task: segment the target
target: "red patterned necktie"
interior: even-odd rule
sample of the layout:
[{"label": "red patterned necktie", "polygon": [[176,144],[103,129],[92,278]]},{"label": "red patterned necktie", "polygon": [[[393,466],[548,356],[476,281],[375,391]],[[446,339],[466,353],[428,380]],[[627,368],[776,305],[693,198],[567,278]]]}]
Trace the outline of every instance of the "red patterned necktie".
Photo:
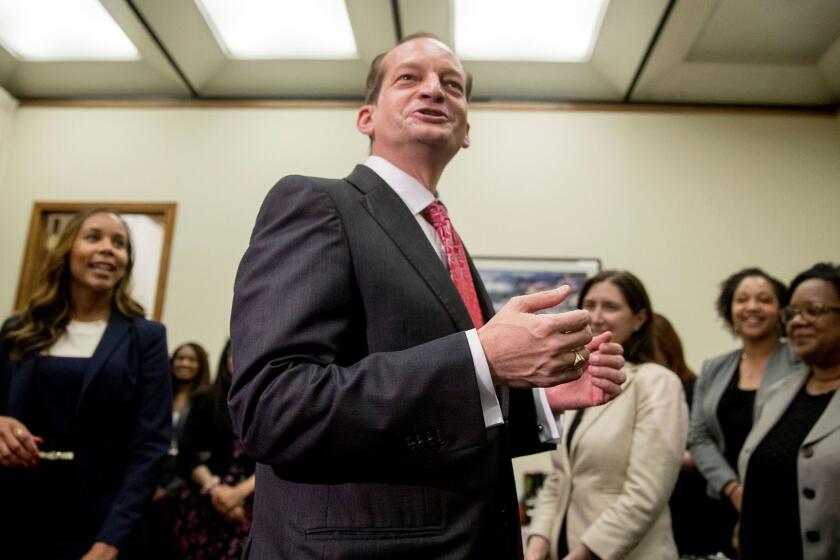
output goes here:
[{"label": "red patterned necktie", "polygon": [[451,278],[469,313],[475,328],[480,328],[484,322],[464,247],[448,216],[448,212],[443,204],[438,201],[434,201],[422,211],[422,216],[433,226],[441,240],[447,260]]}]

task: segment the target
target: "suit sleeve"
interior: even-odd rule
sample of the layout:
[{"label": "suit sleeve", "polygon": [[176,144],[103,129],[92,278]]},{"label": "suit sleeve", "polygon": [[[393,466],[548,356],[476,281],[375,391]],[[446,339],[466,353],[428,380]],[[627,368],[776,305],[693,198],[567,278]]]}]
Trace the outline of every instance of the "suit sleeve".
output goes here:
[{"label": "suit sleeve", "polygon": [[693,460],[708,483],[710,489],[715,497],[719,498],[723,488],[728,481],[739,479],[735,470],[725,458],[721,449],[713,437],[709,428],[710,420],[703,405],[711,386],[717,378],[708,360],[703,366],[702,372],[695,384],[688,440]]},{"label": "suit sleeve", "polygon": [[172,399],[165,330],[162,325],[135,319],[135,324],[140,323],[135,341],[138,354],[138,376],[133,433],[129,434],[130,442],[127,468],[122,483],[104,523],[95,539],[121,548],[144,514],[144,508],[156,485],[158,464],[165,455],[171,439],[171,421]]},{"label": "suit sleeve", "polygon": [[229,400],[234,427],[251,457],[288,475],[313,476],[337,471],[382,469],[441,458],[487,442],[472,359],[465,334],[461,331],[399,351],[366,354],[366,314],[354,270],[354,259],[342,219],[333,199],[311,178],[286,177],[271,190],[262,207],[236,279],[231,326],[235,373]]},{"label": "suit sleeve", "polygon": [[688,414],[681,383],[676,375],[658,367],[654,375],[640,371],[636,389],[637,410],[630,454],[625,481],[619,496],[582,535],[581,541],[600,558],[609,559],[623,558],[645,535],[667,505],[677,479],[686,442]]}]

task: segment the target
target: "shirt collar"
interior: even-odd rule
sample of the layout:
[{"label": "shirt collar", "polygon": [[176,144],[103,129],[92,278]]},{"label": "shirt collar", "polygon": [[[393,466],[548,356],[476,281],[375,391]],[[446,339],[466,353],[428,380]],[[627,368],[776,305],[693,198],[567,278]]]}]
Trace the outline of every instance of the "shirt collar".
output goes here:
[{"label": "shirt collar", "polygon": [[385,159],[371,154],[363,164],[372,170],[390,186],[401,199],[412,213],[416,215],[421,213],[428,205],[435,201],[434,195],[416,179]]}]

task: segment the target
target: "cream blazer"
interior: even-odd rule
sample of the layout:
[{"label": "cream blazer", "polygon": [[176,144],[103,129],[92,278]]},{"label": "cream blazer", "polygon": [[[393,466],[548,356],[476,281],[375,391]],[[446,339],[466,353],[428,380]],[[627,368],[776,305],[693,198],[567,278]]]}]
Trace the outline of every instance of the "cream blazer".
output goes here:
[{"label": "cream blazer", "polygon": [[[582,542],[603,560],[675,560],[678,555],[672,532],[668,502],[678,476],[687,437],[688,413],[681,381],[676,374],[656,363],[627,364],[625,371],[627,378],[618,397],[603,406],[587,409],[573,437],[570,455],[567,450],[565,437],[552,456],[554,470],[547,478],[538,498],[528,534],[544,536],[551,544],[551,558],[555,560],[561,525],[565,514],[570,550]],[[577,411],[566,411],[563,425],[570,426]]]}]

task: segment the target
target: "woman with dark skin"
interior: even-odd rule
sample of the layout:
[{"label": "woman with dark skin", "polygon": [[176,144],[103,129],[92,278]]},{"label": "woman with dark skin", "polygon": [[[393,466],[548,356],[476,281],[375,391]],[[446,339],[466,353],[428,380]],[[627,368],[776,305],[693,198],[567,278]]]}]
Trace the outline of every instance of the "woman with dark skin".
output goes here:
[{"label": "woman with dark skin", "polygon": [[840,557],[840,412],[840,269],[832,264],[820,263],[801,273],[792,281],[790,305],[783,310],[782,315],[790,344],[802,362],[769,390],[766,399],[758,405],[756,422],[743,447],[737,464],[744,481],[739,540],[741,560],[760,560],[768,558],[832,560]]},{"label": "woman with dark skin", "polygon": [[755,406],[762,400],[767,388],[791,370],[797,360],[788,346],[781,340],[782,334],[779,312],[787,303],[787,291],[782,283],[758,268],[748,268],[733,274],[723,282],[717,302],[718,313],[742,344],[740,348],[708,360],[703,365],[702,373],[695,384],[689,433],[689,447],[693,461],[706,480],[708,494],[715,499],[717,512],[707,522],[708,539],[715,550],[734,556],[731,541],[741,504],[743,487],[736,471],[738,454],[752,426]]},{"label": "woman with dark skin", "polygon": [[3,497],[0,531],[9,536],[0,549],[2,557],[100,560],[143,556],[142,523],[144,509],[155,488],[156,468],[169,446],[171,397],[164,326],[144,319],[142,308],[129,296],[133,254],[129,229],[116,211],[97,209],[77,214],[65,227],[47,261],[32,296],[21,311],[2,326],[0,360],[0,493]]}]

